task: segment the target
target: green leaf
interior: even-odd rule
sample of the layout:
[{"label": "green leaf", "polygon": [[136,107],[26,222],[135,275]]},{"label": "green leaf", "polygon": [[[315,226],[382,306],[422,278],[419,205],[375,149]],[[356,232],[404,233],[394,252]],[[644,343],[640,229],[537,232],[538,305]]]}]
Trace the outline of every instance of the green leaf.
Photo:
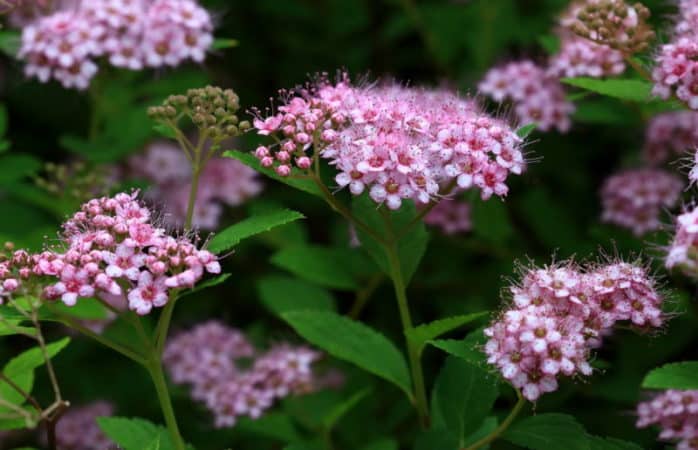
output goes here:
[{"label": "green leaf", "polygon": [[572,416],[555,413],[548,413],[533,416],[514,423],[501,437],[510,442],[532,450],[593,450],[588,437],[582,425],[577,422]]},{"label": "green leaf", "polygon": [[[2,373],[27,393],[31,393],[34,382],[34,370],[45,363],[43,353],[40,347],[36,347],[23,352],[10,360],[2,369]],[[25,401],[24,397],[11,386],[4,381],[0,381],[0,398],[17,405],[22,405]],[[69,344],[70,338],[66,337],[58,341],[46,345],[46,351],[49,358],[53,358],[57,354]],[[6,411],[6,408],[0,408],[0,411]]]},{"label": "green leaf", "polygon": [[539,125],[536,123],[532,123],[519,127],[516,131],[517,135],[521,138],[524,139],[528,137],[536,128]]},{"label": "green leaf", "polygon": [[643,450],[640,446],[634,443],[612,438],[606,438],[594,436],[588,436],[590,443],[590,450]]},{"label": "green leaf", "polygon": [[459,439],[447,430],[434,427],[433,429],[419,434],[415,441],[414,450],[460,450]]},{"label": "green leaf", "polygon": [[270,230],[275,227],[280,226],[305,217],[298,212],[286,209],[279,210],[269,211],[256,216],[249,217],[227,228],[214,236],[208,246],[209,250],[215,253],[220,253],[230,249],[235,246],[242,240],[250,237]]},{"label": "green leaf", "polygon": [[282,177],[276,174],[274,170],[268,168],[262,167],[257,158],[251,153],[236,151],[224,151],[223,156],[235,159],[263,174],[275,180],[283,183],[294,188],[319,197],[323,197],[321,189],[311,180],[294,178],[292,176],[297,176],[301,173],[297,170],[292,170],[291,176],[287,177]]},{"label": "green leaf", "polygon": [[560,47],[560,37],[553,35],[542,35],[537,38],[538,42],[549,55],[554,55],[559,51]]},{"label": "green leaf", "polygon": [[493,199],[485,202],[478,198],[472,202],[472,211],[473,231],[475,236],[484,240],[498,244],[502,244],[512,237],[514,232],[510,222],[507,210],[504,202]]},{"label": "green leaf", "polygon": [[325,289],[316,285],[299,279],[286,276],[272,275],[260,279],[257,284],[257,292],[262,302],[270,311],[279,316],[286,312],[302,310],[310,310],[335,311],[335,301],[331,293]]},{"label": "green leaf", "polygon": [[205,289],[219,285],[226,281],[233,274],[229,273],[225,273],[217,276],[213,278],[207,280],[200,284],[198,284],[194,287],[181,293],[179,296],[179,298],[198,292]]},{"label": "green leaf", "polygon": [[370,388],[366,388],[356,393],[333,408],[323,419],[322,423],[324,430],[328,431],[333,429],[340,419],[353,408],[362,400],[371,393],[372,389]]},{"label": "green leaf", "polygon": [[645,102],[649,99],[652,86],[649,82],[643,80],[631,79],[598,79],[592,78],[580,77],[578,78],[566,78],[560,79],[563,83],[607,96],[629,101],[640,102]]},{"label": "green leaf", "polygon": [[[387,211],[392,227],[387,226],[377,204],[366,194],[352,198],[352,210],[355,216],[361,220],[382,239],[386,241],[391,241],[394,234],[403,234],[397,244],[397,251],[401,266],[402,276],[406,285],[410,282],[426,250],[429,237],[423,222],[411,224],[417,214],[415,206],[411,201],[404,201],[402,207],[396,211]],[[382,244],[361,229],[356,229],[359,239],[365,249],[386,275],[392,276],[388,257]],[[411,227],[405,234],[404,229]]]},{"label": "green leaf", "polygon": [[16,57],[21,45],[21,35],[19,31],[13,30],[8,30],[0,30],[0,50],[8,56],[15,58]]},{"label": "green leaf", "polygon": [[61,302],[57,302],[53,305],[52,310],[57,311],[61,314],[83,320],[97,320],[106,319],[108,316],[108,309],[95,298],[82,298],[73,306],[67,306]]},{"label": "green leaf", "polygon": [[0,184],[12,184],[22,180],[26,177],[33,175],[39,171],[41,167],[40,161],[36,158],[28,154],[15,154],[7,154],[0,159]]},{"label": "green leaf", "polygon": [[404,357],[394,344],[383,335],[363,324],[333,313],[312,311],[284,313],[282,316],[301,336],[316,346],[323,349],[336,358],[348,361],[365,370],[393,383],[411,397],[411,382],[406,362]]},{"label": "green leaf", "polygon": [[164,427],[156,425],[146,420],[138,418],[110,417],[100,417],[96,419],[101,430],[112,440],[125,450],[143,450],[147,448],[156,440],[159,440],[161,450],[172,450],[174,447],[168,432]]},{"label": "green leaf", "polygon": [[7,132],[8,126],[8,116],[7,109],[4,104],[0,104],[0,137],[5,136]]},{"label": "green leaf", "polygon": [[144,450],[160,450],[161,448],[160,444],[161,440],[161,436],[157,436],[151,443],[145,447],[144,446]]},{"label": "green leaf", "polygon": [[448,332],[452,331],[457,328],[487,316],[488,311],[449,317],[426,324],[420,325],[412,329],[407,331],[407,337],[413,344],[417,348],[420,353],[427,342],[434,339],[439,336]]},{"label": "green leaf", "polygon": [[225,38],[217,38],[213,40],[212,49],[219,50],[225,49],[232,48],[239,46],[239,41],[235,39]]},{"label": "green leaf", "polygon": [[258,419],[242,418],[236,426],[236,430],[250,433],[287,443],[300,441],[301,437],[296,427],[288,414],[273,412],[265,414]]},{"label": "green leaf", "polygon": [[698,389],[698,362],[693,361],[689,362],[683,362],[667,364],[659,368],[650,371],[643,380],[642,387],[652,389],[672,389],[687,390]]},{"label": "green leaf", "polygon": [[272,256],[271,261],[276,266],[289,271],[299,277],[326,287],[345,290],[356,290],[359,286],[344,254],[352,250],[348,249],[304,245],[284,248]]},{"label": "green leaf", "polygon": [[361,450],[398,450],[399,447],[398,442],[393,439],[388,438],[384,438],[377,441],[375,441],[365,446],[361,447]]},{"label": "green leaf", "polygon": [[477,431],[490,411],[498,395],[497,380],[486,372],[456,357],[448,357],[436,381],[432,401],[432,414],[438,427],[437,417],[443,424],[463,445],[465,437]]},{"label": "green leaf", "polygon": [[470,333],[465,339],[461,340],[446,339],[436,340],[432,340],[427,343],[447,353],[460,358],[471,363],[478,365],[482,364],[486,358],[482,350],[486,340],[481,329]]},{"label": "green leaf", "polygon": [[177,134],[174,129],[170,126],[165,124],[160,123],[153,125],[153,130],[157,133],[167,138],[171,139],[175,139],[177,138]]},{"label": "green leaf", "polygon": [[[496,429],[498,425],[498,421],[496,417],[489,416],[485,418],[480,427],[471,434],[467,435],[463,443],[463,447],[467,447],[484,438],[492,433]],[[485,450],[489,449],[490,445],[484,445],[481,449]]]}]

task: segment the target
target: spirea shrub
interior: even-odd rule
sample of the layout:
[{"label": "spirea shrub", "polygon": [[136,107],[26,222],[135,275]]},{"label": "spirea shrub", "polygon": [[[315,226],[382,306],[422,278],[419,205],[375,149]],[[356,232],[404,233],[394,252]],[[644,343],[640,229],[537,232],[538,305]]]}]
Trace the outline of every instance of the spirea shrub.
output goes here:
[{"label": "spirea shrub", "polygon": [[577,450],[698,449],[698,377],[695,285],[698,280],[698,167],[697,0],[640,3],[621,0],[519,3],[503,0],[480,2],[235,2],[183,0],[0,0],[0,52],[0,196],[3,205],[0,227],[0,449],[123,450],[257,449],[262,450]]}]

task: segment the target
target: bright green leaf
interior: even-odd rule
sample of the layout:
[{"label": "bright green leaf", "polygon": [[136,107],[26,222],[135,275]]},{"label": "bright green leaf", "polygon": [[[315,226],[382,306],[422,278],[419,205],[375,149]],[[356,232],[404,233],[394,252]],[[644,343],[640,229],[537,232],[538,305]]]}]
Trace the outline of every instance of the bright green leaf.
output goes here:
[{"label": "bright green leaf", "polygon": [[212,49],[219,50],[225,49],[232,48],[239,46],[239,41],[235,39],[225,38],[215,38],[212,45]]},{"label": "bright green leaf", "polygon": [[455,316],[442,319],[426,324],[420,325],[412,329],[407,331],[407,336],[413,344],[421,352],[424,346],[428,341],[432,340],[441,335],[454,330],[457,328],[487,316],[488,312],[477,313]]},{"label": "bright green leaf", "polygon": [[536,128],[537,127],[537,123],[532,123],[522,126],[516,130],[517,135],[521,138],[524,139],[528,137]]},{"label": "bright green leaf", "polygon": [[577,87],[607,96],[629,101],[642,102],[646,102],[650,97],[651,85],[648,81],[633,79],[601,79],[581,77],[577,78],[563,78],[561,81],[566,84]]},{"label": "bright green leaf", "polygon": [[286,313],[281,316],[304,338],[316,346],[322,348],[334,357],[351,362],[361,368],[393,383],[411,397],[411,385],[409,372],[404,357],[394,344],[383,335],[363,324],[330,312],[304,311]]},{"label": "bright green leaf", "polygon": [[485,356],[482,350],[486,340],[481,328],[470,333],[462,340],[446,339],[432,340],[427,343],[447,353],[460,358],[471,363],[478,365],[484,363]]},{"label": "bright green leaf", "polygon": [[535,415],[516,422],[502,434],[502,438],[513,443],[532,450],[593,450],[588,437],[582,425],[577,422],[572,416],[555,413],[549,413]]},{"label": "bright green leaf", "polygon": [[644,379],[642,385],[644,388],[655,389],[676,389],[683,390],[698,389],[698,361],[693,361],[689,362],[683,362],[667,364],[648,373]]},{"label": "bright green leaf", "polygon": [[280,209],[255,216],[249,217],[227,228],[215,235],[209,244],[208,249],[216,254],[230,249],[235,246],[242,240],[247,238],[270,230],[275,227],[280,226],[305,217],[298,212],[286,209]]},{"label": "bright green leaf", "polygon": [[168,432],[164,427],[156,425],[146,420],[138,418],[110,417],[100,417],[96,419],[100,428],[108,437],[126,450],[144,450],[158,438],[161,450],[172,450],[174,447]]}]

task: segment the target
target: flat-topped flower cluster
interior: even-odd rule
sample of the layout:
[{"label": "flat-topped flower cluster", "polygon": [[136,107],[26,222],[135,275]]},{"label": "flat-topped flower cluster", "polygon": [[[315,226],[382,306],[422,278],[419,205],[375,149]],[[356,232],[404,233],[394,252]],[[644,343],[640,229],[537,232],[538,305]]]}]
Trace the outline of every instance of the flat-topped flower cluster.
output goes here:
[{"label": "flat-topped flower cluster", "polygon": [[620,262],[591,267],[581,267],[570,262],[539,269],[535,268],[525,270],[520,284],[509,287],[514,300],[511,305],[484,333],[489,339],[485,347],[489,363],[497,367],[504,378],[521,391],[526,400],[535,401],[544,393],[558,389],[558,376],[590,375],[592,371],[589,359],[591,349],[600,346],[603,338],[618,321],[629,322],[634,326],[646,328],[660,327],[664,320],[661,306],[663,299],[645,268],[630,263]]},{"label": "flat-topped flower cluster", "polygon": [[99,296],[126,297],[130,309],[141,315],[148,314],[153,307],[162,307],[167,303],[173,290],[192,287],[207,273],[220,273],[221,268],[216,256],[205,250],[198,249],[187,236],[175,237],[168,235],[165,229],[156,226],[151,211],[137,200],[137,192],[94,199],[88,202],[63,225],[60,245],[37,254],[30,254],[22,250],[16,251],[12,257],[0,264],[0,277],[5,294],[16,291],[23,280],[36,276],[42,277],[43,297],[50,300],[60,299],[68,306],[75,305],[78,299]]},{"label": "flat-topped flower cluster", "polygon": [[[174,383],[192,385],[192,398],[205,404],[214,416],[215,427],[232,427],[241,416],[257,419],[278,400],[291,395],[307,392],[315,387],[316,379],[311,366],[320,357],[319,353],[306,347],[296,347],[283,343],[274,346],[266,352],[258,353],[242,332],[215,321],[209,321],[198,325],[188,331],[180,333],[169,341],[165,349],[163,361]],[[245,358],[253,360],[245,370],[239,362]]]},{"label": "flat-topped flower cluster", "polygon": [[353,86],[345,76],[333,84],[323,78],[312,86],[287,93],[285,102],[275,113],[263,118],[258,111],[254,125],[259,135],[273,135],[277,142],[276,146],[260,146],[255,153],[264,167],[274,167],[278,175],[289,176],[294,165],[303,172],[311,169],[314,159],[320,157],[328,160],[340,172],[334,177],[339,186],[348,187],[352,194],[358,195],[367,190],[373,200],[394,209],[399,208],[403,200],[411,199],[419,203],[427,203],[438,194],[441,185],[453,183],[464,189],[478,187],[484,200],[494,195],[505,196],[508,191],[506,180],[510,174],[520,174],[525,166],[521,138],[503,121],[487,116],[478,109],[475,103],[448,90],[430,90],[390,84],[363,87]]},{"label": "flat-topped flower cluster", "polygon": [[694,390],[681,391],[677,390],[668,390],[654,396],[651,400],[640,403],[637,408],[637,427],[642,428],[654,425],[660,426],[661,431],[659,437],[663,441],[677,442],[676,450],[695,450],[698,446],[698,391]]},{"label": "flat-topped flower cluster", "polygon": [[26,61],[25,73],[44,82],[55,79],[67,88],[87,89],[92,78],[98,71],[97,58],[105,57],[111,65],[132,70],[140,70],[146,67],[176,66],[187,60],[202,62],[207,51],[213,42],[213,25],[209,13],[194,0],[100,0],[96,1],[83,1],[39,19],[23,28],[19,57]]}]

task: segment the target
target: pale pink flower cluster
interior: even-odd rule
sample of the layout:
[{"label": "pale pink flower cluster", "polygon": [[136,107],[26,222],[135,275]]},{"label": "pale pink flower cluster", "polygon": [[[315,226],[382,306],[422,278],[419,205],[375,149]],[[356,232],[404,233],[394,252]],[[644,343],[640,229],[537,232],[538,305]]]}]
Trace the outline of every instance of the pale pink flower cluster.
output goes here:
[{"label": "pale pink flower cluster", "polygon": [[102,432],[95,420],[100,417],[108,417],[113,415],[114,411],[113,405],[104,401],[98,401],[87,405],[75,407],[71,406],[58,422],[56,426],[56,442],[58,450],[86,450],[107,449],[112,448],[115,444]]},{"label": "pale pink flower cluster", "polygon": [[453,235],[468,232],[472,230],[471,212],[471,207],[468,202],[445,198],[440,201],[424,218],[424,222],[428,225],[438,228],[446,235]]},{"label": "pale pink flower cluster", "polygon": [[541,269],[529,269],[524,272],[521,283],[510,288],[514,303],[484,333],[489,339],[485,347],[489,363],[496,366],[504,378],[521,391],[526,400],[535,401],[544,393],[555,391],[558,387],[558,376],[591,375],[592,369],[588,361],[591,349],[600,345],[602,337],[619,321],[628,321],[637,327],[660,327],[664,321],[661,308],[662,298],[645,268],[624,262],[616,262],[607,265],[585,268],[569,263],[559,264]]},{"label": "pale pink flower cluster", "polygon": [[649,168],[643,168],[623,171],[613,175],[605,181],[601,190],[601,196],[603,208],[602,220],[629,229],[637,236],[656,230],[661,227],[660,215],[662,210],[674,207],[680,199],[684,184],[680,178],[672,173],[661,169]]},{"label": "pale pink flower cluster", "polygon": [[319,156],[328,160],[340,173],[334,178],[340,187],[347,187],[355,196],[367,191],[373,200],[392,209],[400,208],[403,200],[411,199],[419,203],[427,203],[438,194],[440,185],[455,180],[460,188],[478,187],[484,200],[494,195],[505,196],[509,190],[505,182],[510,174],[520,174],[526,165],[521,150],[522,139],[505,123],[480,113],[474,103],[446,90],[433,91],[396,85],[386,85],[361,88],[350,85],[346,77],[334,85],[323,80],[311,89],[295,91],[275,115],[253,121],[259,135],[275,134],[279,142],[277,148],[259,147],[255,153],[264,167],[274,167],[278,175],[289,176],[294,163],[301,170],[308,170],[313,162],[307,150],[312,146]]},{"label": "pale pink flower cluster", "polygon": [[202,62],[213,41],[211,16],[194,0],[94,0],[81,2],[75,6],[58,11],[24,27],[19,57],[26,60],[25,73],[44,82],[55,79],[67,88],[86,89],[98,70],[97,59],[103,56],[114,66],[135,70],[152,67],[176,66],[187,60]]},{"label": "pale pink flower cluster", "polygon": [[656,65],[651,76],[655,84],[652,93],[660,98],[667,99],[673,94],[688,105],[692,109],[698,109],[698,40],[693,36],[688,37],[684,36],[662,46],[656,58]]},{"label": "pale pink flower cluster", "polygon": [[560,50],[550,58],[547,70],[548,74],[557,77],[598,77],[618,75],[625,71],[625,65],[622,53],[607,46],[595,43],[582,37],[565,35],[562,39]]},{"label": "pale pink flower cluster", "polygon": [[[258,354],[242,333],[216,321],[209,321],[177,335],[168,342],[162,359],[174,383],[191,384],[193,398],[204,403],[213,414],[215,427],[232,427],[243,415],[256,420],[277,401],[290,395],[308,392],[317,385],[311,366],[321,355],[307,347],[294,347],[287,344],[279,344],[264,353]],[[244,366],[239,363],[244,358],[253,360]]]},{"label": "pale pink flower cluster", "polygon": [[[129,168],[134,175],[142,177],[154,183],[153,187],[147,194],[147,198],[163,208],[166,221],[173,226],[182,226],[185,221],[191,187],[191,165],[182,150],[170,143],[157,141],[149,145],[144,154],[131,157],[129,161]],[[223,213],[223,204],[230,206],[238,206],[261,192],[262,184],[256,171],[231,158],[211,158],[199,175],[199,182],[192,223],[196,227],[209,230],[217,228]]]},{"label": "pale pink flower cluster", "polygon": [[651,119],[646,129],[643,156],[646,162],[653,165],[661,164],[676,156],[683,156],[688,150],[698,147],[698,112],[688,111],[673,111],[659,114]]},{"label": "pale pink flower cluster", "polygon": [[154,225],[151,211],[138,201],[135,192],[131,194],[121,193],[111,198],[105,197],[92,200],[83,205],[77,213],[63,225],[62,240],[67,248],[42,252],[34,257],[33,274],[57,278],[58,282],[45,286],[44,295],[47,299],[61,299],[67,306],[72,306],[81,298],[105,295],[110,296],[125,296],[130,309],[141,315],[148,314],[153,307],[162,307],[168,302],[171,290],[192,287],[202,278],[205,272],[217,274],[221,269],[217,257],[208,251],[199,249],[186,237],[175,238],[167,234],[165,230]]},{"label": "pale pink flower cluster", "polygon": [[679,268],[690,276],[698,276],[698,206],[681,214],[676,218],[675,233],[673,240],[667,250],[667,254],[665,264],[667,268]]},{"label": "pale pink flower cluster", "polygon": [[698,2],[695,0],[681,0],[678,2],[679,10],[678,19],[674,30],[678,36],[695,36],[698,25]]},{"label": "pale pink flower cluster", "polygon": [[636,424],[638,428],[643,428],[657,424],[661,430],[659,440],[677,442],[676,450],[698,450],[698,391],[694,390],[681,391],[677,390],[668,390],[654,396],[651,400],[638,404],[637,411],[638,419]]},{"label": "pale pink flower cluster", "polygon": [[542,67],[529,60],[523,60],[490,69],[478,86],[480,92],[490,97],[497,102],[511,101],[519,123],[526,124],[535,123],[540,130],[548,131],[554,128],[561,132],[567,132],[571,125],[570,116],[575,110],[574,104],[566,100],[564,89],[558,80],[552,76]]}]

